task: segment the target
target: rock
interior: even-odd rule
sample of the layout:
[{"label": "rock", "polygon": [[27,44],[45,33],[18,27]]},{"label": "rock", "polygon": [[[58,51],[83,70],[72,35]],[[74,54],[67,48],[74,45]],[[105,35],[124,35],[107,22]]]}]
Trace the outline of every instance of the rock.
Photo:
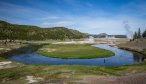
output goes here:
[{"label": "rock", "polygon": [[6,65],[12,63],[11,61],[3,61],[5,62],[0,62],[0,66]]}]

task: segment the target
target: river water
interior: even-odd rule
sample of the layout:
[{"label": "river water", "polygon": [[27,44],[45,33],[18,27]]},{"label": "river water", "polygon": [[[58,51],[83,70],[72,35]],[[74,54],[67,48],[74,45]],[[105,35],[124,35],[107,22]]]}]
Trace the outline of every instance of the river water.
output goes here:
[{"label": "river water", "polygon": [[108,57],[104,58],[100,58],[86,59],[66,59],[56,58],[46,57],[36,53],[36,52],[22,54],[9,57],[10,60],[26,64],[39,64],[56,65],[88,65],[105,66],[120,66],[125,65],[136,64],[142,62],[144,59],[144,55],[138,53],[125,50],[120,49],[106,45],[102,44],[95,44],[97,45],[92,45],[92,46],[101,48],[113,51],[115,54],[115,56]]}]

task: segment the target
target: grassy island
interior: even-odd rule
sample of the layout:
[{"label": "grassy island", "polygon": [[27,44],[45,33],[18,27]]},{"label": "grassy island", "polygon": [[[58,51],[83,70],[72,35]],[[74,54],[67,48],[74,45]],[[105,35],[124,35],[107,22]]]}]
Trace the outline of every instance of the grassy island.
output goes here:
[{"label": "grassy island", "polygon": [[96,58],[100,58],[112,56],[115,54],[111,51],[99,48],[94,47],[88,44],[49,44],[51,45],[47,44],[49,45],[45,45],[37,51],[38,53],[43,55],[46,56],[57,58],[70,59],[85,59]]}]

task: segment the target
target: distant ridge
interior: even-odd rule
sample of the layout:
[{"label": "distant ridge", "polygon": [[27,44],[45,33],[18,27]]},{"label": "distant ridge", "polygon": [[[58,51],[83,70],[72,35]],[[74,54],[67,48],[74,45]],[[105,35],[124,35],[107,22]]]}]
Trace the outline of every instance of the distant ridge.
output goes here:
[{"label": "distant ridge", "polygon": [[110,37],[119,38],[127,38],[127,36],[125,35],[118,35],[112,34],[114,35],[109,35],[105,33],[98,33],[100,34],[95,35],[97,34],[90,34],[87,36],[93,36],[95,38],[112,38]]}]

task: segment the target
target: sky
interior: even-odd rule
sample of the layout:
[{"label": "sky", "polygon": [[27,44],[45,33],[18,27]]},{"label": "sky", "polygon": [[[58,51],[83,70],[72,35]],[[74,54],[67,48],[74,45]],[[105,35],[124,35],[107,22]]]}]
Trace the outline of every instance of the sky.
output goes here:
[{"label": "sky", "polygon": [[140,27],[142,31],[146,29],[146,0],[0,0],[0,20],[4,20],[11,23],[17,24],[21,24],[38,26],[43,28],[54,27],[65,27],[78,30],[85,33],[96,34],[102,33],[113,34],[125,34],[132,33],[138,30]]}]

